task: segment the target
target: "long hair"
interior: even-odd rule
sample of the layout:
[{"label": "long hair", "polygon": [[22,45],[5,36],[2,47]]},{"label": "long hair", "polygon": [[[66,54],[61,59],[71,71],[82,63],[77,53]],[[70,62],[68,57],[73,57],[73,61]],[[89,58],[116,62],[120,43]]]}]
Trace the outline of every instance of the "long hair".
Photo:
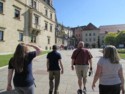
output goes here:
[{"label": "long hair", "polygon": [[27,49],[25,44],[23,43],[19,44],[18,44],[15,51],[13,58],[13,63],[12,63],[14,67],[17,72],[22,72],[23,71],[24,63],[26,59],[26,55]]},{"label": "long hair", "polygon": [[112,64],[118,64],[120,59],[119,55],[116,48],[114,47],[116,46],[109,45],[108,46],[104,48],[103,58],[104,56],[104,58],[108,58]]}]

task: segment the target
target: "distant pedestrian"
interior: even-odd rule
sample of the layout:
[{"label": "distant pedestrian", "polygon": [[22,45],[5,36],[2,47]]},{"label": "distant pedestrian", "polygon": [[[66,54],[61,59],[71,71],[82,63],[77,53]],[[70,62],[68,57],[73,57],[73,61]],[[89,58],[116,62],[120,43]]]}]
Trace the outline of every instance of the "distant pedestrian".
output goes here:
[{"label": "distant pedestrian", "polygon": [[80,41],[78,44],[78,48],[74,51],[71,57],[72,58],[72,62],[71,66],[72,70],[74,70],[74,66],[75,64],[75,68],[78,79],[78,82],[79,88],[77,92],[79,93],[77,94],[82,94],[82,84],[83,86],[83,91],[86,92],[86,88],[87,74],[89,67],[91,71],[92,69],[92,56],[90,52],[86,49],[84,47],[84,42]]},{"label": "distant pedestrian", "polygon": [[[54,88],[54,94],[59,94],[58,87],[59,89],[60,77],[60,69],[62,74],[63,72],[63,66],[61,60],[61,55],[58,51],[57,53],[57,46],[55,45],[53,45],[52,49],[54,50],[52,51],[49,53],[48,52],[47,59],[47,70],[49,73],[49,94],[52,94]],[[53,81],[53,80],[55,80],[55,86]]]},{"label": "distant pedestrian", "polygon": [[120,60],[117,50],[114,46],[110,45],[108,45],[108,46],[104,48],[103,57],[100,58],[98,62],[96,71],[93,81],[92,88],[94,91],[95,84],[99,78],[99,94],[120,94],[120,90],[122,90],[122,94],[124,94],[125,93],[124,90],[124,82],[123,71],[121,63],[120,65]]},{"label": "distant pedestrian", "polygon": [[[12,58],[10,59],[8,67],[8,76],[7,91],[8,91],[12,90],[12,86],[11,84],[12,78],[13,78],[13,82],[14,84],[15,90],[17,93],[18,94],[34,94],[34,80],[32,72],[32,62],[33,58],[34,58],[41,53],[41,49],[39,47],[29,44],[28,44],[21,43],[17,45],[15,52]],[[35,51],[29,52],[28,50],[28,46],[31,47],[32,47],[36,50]],[[14,73],[14,77],[13,77],[13,73]]]}]

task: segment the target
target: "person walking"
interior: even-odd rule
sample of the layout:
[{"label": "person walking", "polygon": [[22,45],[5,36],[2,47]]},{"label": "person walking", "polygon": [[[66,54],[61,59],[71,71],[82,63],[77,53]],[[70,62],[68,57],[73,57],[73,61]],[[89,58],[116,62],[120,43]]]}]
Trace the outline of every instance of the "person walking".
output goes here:
[{"label": "person walking", "polygon": [[[17,93],[18,94],[34,94],[34,80],[32,70],[32,62],[33,58],[34,58],[41,53],[41,49],[39,47],[29,44],[21,43],[17,45],[15,52],[13,56],[10,60],[8,66],[8,76],[7,91],[13,90],[12,89],[12,87],[11,82],[13,77],[13,81],[15,89],[15,90]],[[31,47],[32,47],[36,50],[34,51],[29,52],[28,50],[28,46]],[[14,73],[14,78],[13,76]]]},{"label": "person walking", "polygon": [[110,45],[108,45],[105,49],[104,47],[103,55],[99,60],[97,66],[96,72],[94,77],[92,85],[92,89],[94,90],[95,84],[99,78],[99,94],[120,94],[120,90],[122,90],[122,94],[124,94],[124,82],[123,71],[121,63],[120,65],[120,60],[117,50],[114,46]]},{"label": "person walking", "polygon": [[82,82],[83,84],[83,92],[86,92],[86,88],[87,74],[89,67],[92,72],[92,56],[90,52],[86,49],[84,47],[84,42],[82,41],[81,40],[78,44],[78,48],[77,49],[73,51],[71,58],[72,60],[71,66],[72,70],[74,70],[74,66],[75,64],[75,68],[78,79],[78,84],[79,88],[77,92],[79,93],[77,94],[82,94]]},{"label": "person walking", "polygon": [[[57,46],[55,45],[53,45],[52,49],[54,50],[52,51],[47,54],[47,70],[49,73],[49,94],[52,94],[53,92],[53,88],[54,90],[54,94],[59,94],[58,87],[59,89],[60,77],[60,69],[62,74],[63,74],[63,66],[61,60],[61,55],[58,51],[57,53]],[[55,80],[55,85],[54,84],[53,80]],[[54,87],[54,85],[55,86],[55,90]]]}]

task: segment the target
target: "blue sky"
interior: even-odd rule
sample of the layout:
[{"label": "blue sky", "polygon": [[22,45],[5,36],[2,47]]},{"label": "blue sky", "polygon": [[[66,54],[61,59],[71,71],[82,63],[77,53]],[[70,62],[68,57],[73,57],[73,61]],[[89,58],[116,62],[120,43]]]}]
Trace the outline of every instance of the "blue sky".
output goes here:
[{"label": "blue sky", "polygon": [[53,0],[53,4],[56,11],[57,18],[58,22],[64,24],[66,26],[68,26],[73,27],[86,25],[91,22],[92,23],[96,26],[107,25],[121,24],[125,24],[125,0]]}]

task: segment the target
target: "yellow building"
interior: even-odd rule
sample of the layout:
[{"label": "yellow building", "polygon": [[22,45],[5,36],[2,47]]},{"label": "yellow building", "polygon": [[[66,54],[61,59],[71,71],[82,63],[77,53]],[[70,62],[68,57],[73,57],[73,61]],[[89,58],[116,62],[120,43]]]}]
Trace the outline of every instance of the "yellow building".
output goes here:
[{"label": "yellow building", "polygon": [[44,49],[48,50],[51,49],[52,45],[55,44],[55,10],[52,5],[52,1],[50,0],[0,0],[0,53],[6,53],[13,52],[18,43],[24,42],[25,43],[32,43],[37,45]]}]

